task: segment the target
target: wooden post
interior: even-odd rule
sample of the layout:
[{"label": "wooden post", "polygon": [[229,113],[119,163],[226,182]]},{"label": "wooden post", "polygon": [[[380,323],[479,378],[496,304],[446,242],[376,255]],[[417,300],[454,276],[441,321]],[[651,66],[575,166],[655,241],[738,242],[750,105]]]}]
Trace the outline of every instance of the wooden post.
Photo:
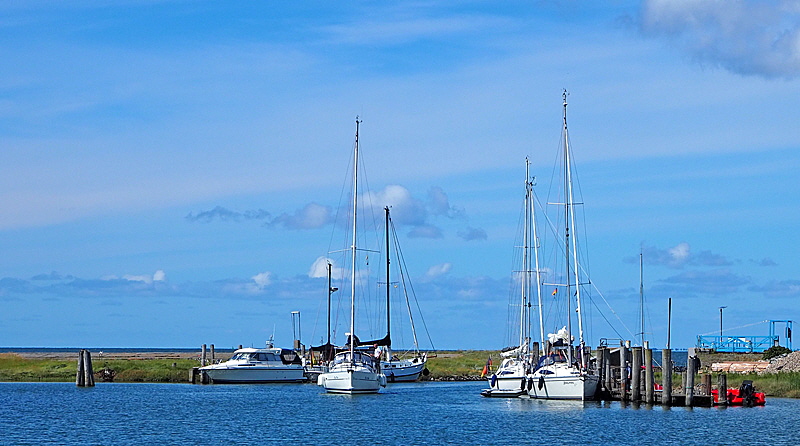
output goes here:
[{"label": "wooden post", "polygon": [[81,387],[85,387],[85,371],[83,349],[80,349],[78,357],[77,369],[76,380],[76,386]]},{"label": "wooden post", "polygon": [[605,349],[604,347],[598,347],[596,355],[598,363],[597,362],[598,383],[601,391],[606,391],[605,384],[604,374],[605,368],[605,363],[604,365],[605,356],[603,353]]},{"label": "wooden post", "polygon": [[726,374],[722,373],[717,377],[719,378],[718,391],[718,405],[723,406],[728,406],[727,393],[727,378]]},{"label": "wooden post", "polygon": [[641,355],[642,351],[641,347],[633,347],[632,352],[632,358],[631,375],[632,379],[631,384],[631,400],[634,402],[639,402],[641,398],[640,393],[641,364],[642,366]]},{"label": "wooden post", "polygon": [[192,384],[196,384],[196,380],[197,376],[199,373],[199,368],[197,367],[193,367],[189,372],[189,382]]},{"label": "wooden post", "polygon": [[692,401],[694,394],[695,365],[694,357],[692,355],[693,351],[690,351],[687,355],[686,380],[684,389],[685,399],[685,406],[690,407],[692,406]]},{"label": "wooden post", "polygon": [[621,398],[624,401],[629,401],[629,396],[628,389],[630,381],[629,380],[628,370],[630,365],[628,358],[629,357],[630,341],[626,340],[621,348],[620,368],[621,382],[622,385]]},{"label": "wooden post", "polygon": [[672,372],[671,349],[667,348],[662,350],[662,382],[663,386],[662,395],[662,405],[672,406]]},{"label": "wooden post", "polygon": [[710,373],[708,374],[703,374],[703,385],[705,389],[705,395],[710,396],[712,395],[711,389],[711,385],[712,377]]},{"label": "wooden post", "polygon": [[207,348],[206,344],[202,344],[201,349],[201,366],[203,366],[207,365],[207,361],[206,363],[207,357]]},{"label": "wooden post", "polygon": [[215,363],[215,348],[214,344],[211,344],[210,347],[211,364]]},{"label": "wooden post", "polygon": [[85,386],[90,387],[94,387],[95,385],[93,369],[91,354],[89,350],[82,350],[84,359],[85,382]]},{"label": "wooden post", "polygon": [[611,357],[611,352],[609,348],[605,348],[603,352],[604,356],[604,363],[605,371],[604,369],[605,388],[610,392],[612,388],[613,376],[612,378]]},{"label": "wooden post", "polygon": [[653,404],[654,400],[654,381],[653,370],[652,351],[649,347],[649,342],[645,340],[644,353],[645,377],[645,402],[648,404]]}]

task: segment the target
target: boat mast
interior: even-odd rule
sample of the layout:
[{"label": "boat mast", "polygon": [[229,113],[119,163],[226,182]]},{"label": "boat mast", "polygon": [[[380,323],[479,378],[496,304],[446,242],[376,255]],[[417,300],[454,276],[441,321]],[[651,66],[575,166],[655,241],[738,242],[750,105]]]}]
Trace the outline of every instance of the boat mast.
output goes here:
[{"label": "boat mast", "polygon": [[330,346],[331,334],[331,295],[334,290],[331,283],[332,265],[329,260],[327,264],[328,291],[327,324],[327,345]]},{"label": "boat mast", "polygon": [[639,313],[641,328],[640,335],[641,333],[641,345],[644,346],[645,336],[644,308],[643,282],[643,255],[642,248],[640,248],[639,268],[640,270],[640,292]]},{"label": "boat mast", "polygon": [[567,93],[564,89],[563,96],[563,125],[564,149],[564,202],[565,246],[565,279],[566,283],[565,288],[565,292],[567,303],[568,343],[570,347],[568,350],[569,363],[572,364],[572,327],[571,306],[570,261],[570,196],[569,155],[567,129],[566,111],[567,107]]},{"label": "boat mast", "polygon": [[[586,359],[583,350],[585,346],[582,323],[579,269],[577,247],[577,237],[575,233],[576,224],[574,206],[575,206],[572,182],[571,164],[567,123],[567,97],[568,93],[564,89],[563,96],[564,145],[565,159],[565,189],[567,197],[565,206],[566,210],[567,227],[567,257],[566,261],[569,266],[570,261],[569,250],[569,225],[573,230],[571,247],[572,249],[572,261],[573,273],[575,277],[575,287],[576,307],[579,335],[579,346],[581,350],[581,362],[582,367],[586,367]],[[567,291],[570,292],[569,277],[568,271],[567,284]],[[570,325],[570,338],[571,336],[571,323]]]},{"label": "boat mast", "polygon": [[[534,252],[535,269],[537,285],[537,294],[539,314],[539,323],[541,348],[544,348],[545,342],[543,322],[541,278],[539,264],[539,243],[538,239],[535,212],[535,202],[532,187],[533,189],[533,180],[526,179],[528,191],[530,198],[530,211]],[[529,163],[527,159],[526,157],[526,163]]]},{"label": "boat mast", "polygon": [[354,149],[353,176],[353,219],[352,234],[351,257],[352,264],[351,273],[351,313],[350,336],[350,352],[351,366],[355,365],[354,349],[355,339],[355,305],[356,261],[357,245],[356,247],[357,226],[358,169],[359,139],[359,127],[361,122],[358,116],[356,118],[356,131]]},{"label": "boat mast", "polygon": [[529,214],[530,198],[528,178],[529,178],[529,162],[526,157],[526,172],[525,177],[526,191],[523,222],[523,247],[521,279],[521,295],[520,318],[520,331],[519,348],[517,356],[519,358],[523,356],[527,353],[527,331],[529,323],[527,308],[528,304],[529,264],[528,256],[529,246]]},{"label": "boat mast", "polygon": [[[389,225],[390,221],[389,212],[389,207],[385,205],[385,234],[386,240],[385,244],[386,252],[386,309],[387,331],[387,338],[391,341],[390,328],[390,290],[391,286],[390,277],[390,258],[389,254],[390,242],[390,232]],[[391,360],[391,344],[387,346],[387,358]]]}]

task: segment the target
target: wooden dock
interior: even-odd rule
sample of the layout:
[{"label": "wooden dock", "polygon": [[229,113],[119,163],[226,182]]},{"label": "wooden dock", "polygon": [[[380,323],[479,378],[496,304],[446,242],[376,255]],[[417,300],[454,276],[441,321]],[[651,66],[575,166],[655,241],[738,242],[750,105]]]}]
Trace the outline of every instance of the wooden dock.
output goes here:
[{"label": "wooden dock", "polygon": [[[597,369],[600,376],[596,399],[606,401],[619,401],[637,404],[700,407],[710,407],[715,404],[713,400],[710,374],[698,374],[699,361],[691,348],[687,353],[687,366],[685,371],[679,372],[681,383],[673,383],[672,353],[670,349],[662,349],[662,367],[654,366],[653,353],[648,344],[632,347],[630,341],[623,341],[619,347],[601,346],[596,351]],[[656,382],[653,375],[656,370],[661,371],[661,382]],[[720,385],[725,377],[721,374]],[[699,376],[700,382],[694,381]]]}]

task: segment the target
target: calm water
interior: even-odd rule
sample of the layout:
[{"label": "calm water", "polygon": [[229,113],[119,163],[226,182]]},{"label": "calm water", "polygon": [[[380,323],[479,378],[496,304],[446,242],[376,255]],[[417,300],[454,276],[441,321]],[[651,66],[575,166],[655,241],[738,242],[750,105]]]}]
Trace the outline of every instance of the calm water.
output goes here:
[{"label": "calm water", "polygon": [[623,407],[618,403],[577,403],[549,401],[488,399],[478,395],[484,382],[391,384],[382,394],[353,396],[325,394],[315,385],[212,385],[99,383],[95,388],[77,388],[73,383],[0,383],[0,445],[138,445],[229,444],[233,445],[290,444],[409,444],[413,445],[462,444],[466,445],[557,444],[695,444],[699,445],[744,444],[797,444],[800,439],[800,401],[772,398],[761,408],[701,408]]}]

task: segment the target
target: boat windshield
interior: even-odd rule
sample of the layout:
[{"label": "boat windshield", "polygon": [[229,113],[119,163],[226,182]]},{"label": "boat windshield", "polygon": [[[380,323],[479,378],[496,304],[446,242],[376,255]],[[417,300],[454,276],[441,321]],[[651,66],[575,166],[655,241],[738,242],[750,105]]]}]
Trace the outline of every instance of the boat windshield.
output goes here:
[{"label": "boat windshield", "polygon": [[537,368],[557,363],[566,363],[567,361],[563,351],[555,351],[548,355],[540,357]]},{"label": "boat windshield", "polygon": [[[357,351],[353,352],[354,356],[354,362],[366,364],[372,366],[374,362],[374,358],[367,354]],[[348,350],[348,352],[343,352],[336,355],[333,361],[333,365],[349,362],[351,361],[351,354]]]},{"label": "boat windshield", "polygon": [[232,361],[259,361],[263,362],[270,361],[276,361],[277,359],[273,353],[257,352],[241,352],[234,354],[231,358]]}]

